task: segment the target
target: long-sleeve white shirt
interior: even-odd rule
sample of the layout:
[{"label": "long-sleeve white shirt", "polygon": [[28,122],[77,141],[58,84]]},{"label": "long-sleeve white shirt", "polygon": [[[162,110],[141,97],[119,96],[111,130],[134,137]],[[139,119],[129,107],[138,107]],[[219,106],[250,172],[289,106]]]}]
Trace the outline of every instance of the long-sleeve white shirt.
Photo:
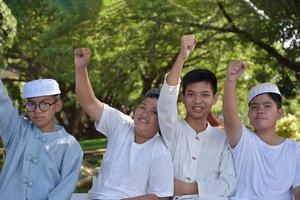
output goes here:
[{"label": "long-sleeve white shirt", "polygon": [[232,157],[229,146],[227,142],[226,136],[222,129],[213,127],[207,122],[207,128],[202,132],[198,133],[184,120],[178,119],[177,102],[179,88],[179,84],[176,86],[168,86],[166,80],[160,92],[160,96],[158,102],[158,113],[160,129],[167,146],[171,152],[173,162],[175,179],[176,178],[186,182],[197,182],[199,195],[188,195],[176,198],[179,199],[223,200],[227,200],[234,192],[236,187],[236,179]]}]

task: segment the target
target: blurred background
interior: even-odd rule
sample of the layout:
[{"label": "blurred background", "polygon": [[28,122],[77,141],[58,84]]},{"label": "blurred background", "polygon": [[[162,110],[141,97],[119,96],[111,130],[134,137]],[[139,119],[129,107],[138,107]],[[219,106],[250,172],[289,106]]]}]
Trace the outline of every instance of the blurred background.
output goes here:
[{"label": "blurred background", "polygon": [[[210,0],[111,0],[0,0],[0,76],[20,113],[25,113],[21,96],[21,90],[24,83],[36,78],[53,78],[59,82],[65,104],[63,110],[57,117],[59,122],[80,141],[85,153],[80,177],[76,192],[86,192],[91,186],[91,176],[97,174],[106,145],[106,139],[100,134],[96,132],[92,122],[87,117],[80,108],[75,94],[73,49],[77,47],[87,47],[91,49],[92,55],[89,70],[92,84],[98,98],[128,114],[132,113],[142,94],[151,87],[158,87],[162,84],[164,76],[171,67],[179,50],[180,39],[183,34],[195,33],[198,43],[193,53],[185,65],[184,72],[196,68],[207,68],[215,72],[219,80],[218,84],[219,100],[213,111],[214,116],[222,122],[221,104],[225,71],[228,63],[233,60],[244,60],[250,67],[238,83],[239,105],[240,115],[244,123],[248,124],[247,117],[247,92],[250,87],[262,82],[272,82],[277,84],[283,95],[285,116],[277,123],[277,130],[279,134],[296,140],[300,140],[300,2],[281,0],[226,0],[222,1]],[[5,155],[5,151],[0,143],[0,171]],[[180,114],[184,114],[180,103]]]}]

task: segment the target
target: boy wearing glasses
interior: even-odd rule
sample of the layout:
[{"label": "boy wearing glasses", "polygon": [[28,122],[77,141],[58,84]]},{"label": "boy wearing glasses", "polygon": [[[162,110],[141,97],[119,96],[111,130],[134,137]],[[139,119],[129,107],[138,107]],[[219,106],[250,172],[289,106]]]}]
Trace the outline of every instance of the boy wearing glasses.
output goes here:
[{"label": "boy wearing glasses", "polygon": [[0,80],[0,135],[6,151],[6,158],[0,176],[0,199],[11,200],[21,199],[46,200],[55,200],[70,199],[75,187],[78,178],[83,154],[80,146],[76,139],[71,135],[61,126],[55,123],[55,114],[62,109],[63,103],[60,97],[60,90],[57,82],[52,79],[40,79],[28,82],[24,86],[23,95],[26,100],[25,105],[29,119],[20,116],[17,109],[13,105],[5,90],[3,83]]}]

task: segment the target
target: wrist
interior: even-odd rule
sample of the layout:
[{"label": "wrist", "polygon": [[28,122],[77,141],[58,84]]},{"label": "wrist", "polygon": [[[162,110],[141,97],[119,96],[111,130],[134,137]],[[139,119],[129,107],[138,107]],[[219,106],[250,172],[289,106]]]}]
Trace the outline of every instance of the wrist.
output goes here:
[{"label": "wrist", "polygon": [[180,52],[177,57],[177,60],[183,62],[185,62],[187,58],[188,57],[181,54]]}]

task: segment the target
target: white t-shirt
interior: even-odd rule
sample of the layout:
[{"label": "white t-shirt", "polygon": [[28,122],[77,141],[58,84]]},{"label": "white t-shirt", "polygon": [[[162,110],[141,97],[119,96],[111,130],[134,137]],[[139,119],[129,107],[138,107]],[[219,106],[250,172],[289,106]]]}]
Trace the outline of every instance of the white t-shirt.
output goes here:
[{"label": "white t-shirt", "polygon": [[155,194],[160,197],[167,197],[173,195],[173,177],[171,156],[164,144],[160,136],[156,135],[141,145],[134,142],[134,126],[133,121],[130,117],[111,107],[105,105],[100,122],[96,125],[96,129],[107,136],[108,140],[108,144],[98,176],[92,188],[92,191],[90,197],[93,199],[98,199],[109,200],[126,198],[150,194]]},{"label": "white t-shirt", "polygon": [[253,132],[249,130],[243,125],[243,132],[239,143],[233,150],[234,161],[238,180],[236,195],[230,199],[233,200],[292,200],[293,198],[292,189],[300,185],[300,145],[299,143],[289,139],[285,139],[285,141],[278,145],[269,145],[264,142]]},{"label": "white t-shirt", "polygon": [[218,128],[212,127],[207,121],[207,128],[203,131],[198,133],[184,120],[178,118],[177,107],[177,100],[179,88],[179,84],[176,86],[168,86],[165,80],[161,90],[157,105],[160,129],[167,146],[171,152],[174,168],[174,177],[186,182],[197,182],[199,195],[185,195],[180,197],[176,197],[173,199],[214,200],[228,200],[230,195],[234,193],[236,186],[236,179],[231,151],[225,134],[223,130]]}]

